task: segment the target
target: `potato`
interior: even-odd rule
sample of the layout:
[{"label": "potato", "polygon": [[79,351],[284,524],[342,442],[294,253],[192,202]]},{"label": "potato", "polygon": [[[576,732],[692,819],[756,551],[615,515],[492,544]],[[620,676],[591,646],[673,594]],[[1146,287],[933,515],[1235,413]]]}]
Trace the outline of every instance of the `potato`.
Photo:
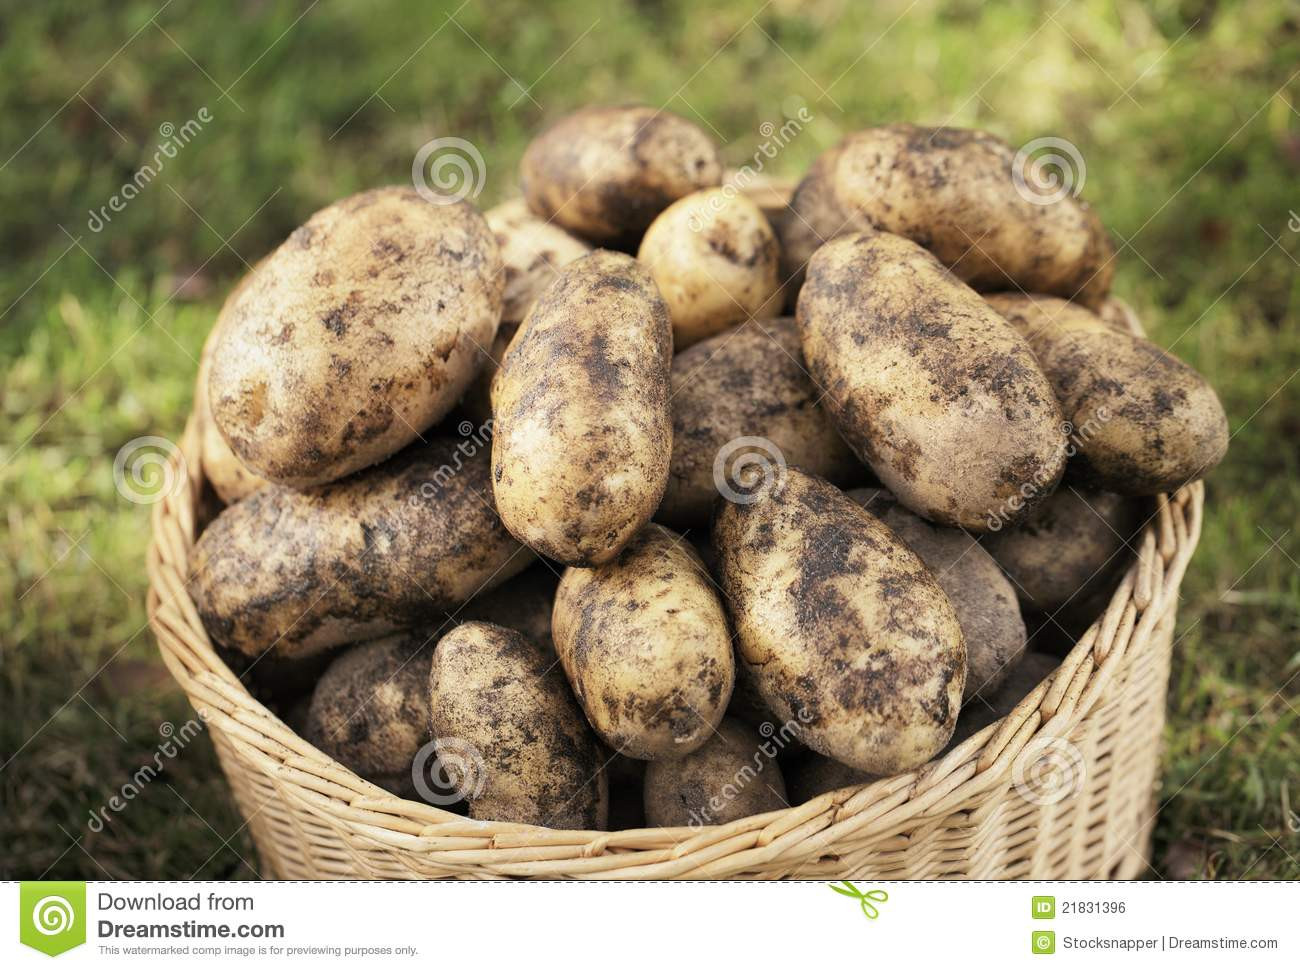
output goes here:
[{"label": "potato", "polygon": [[593,566],[608,562],[652,518],[667,484],[672,441],[669,384],[672,339],[667,309],[648,273],[630,256],[599,250],[569,265],[556,283],[541,296],[507,350],[494,385],[493,485],[500,517],[514,535],[539,553],[570,566]]},{"label": "potato", "polygon": [[595,569],[567,568],[557,590],[552,623],[556,650],[587,718],[605,743],[621,754],[640,759],[680,757],[704,745],[722,718],[732,693],[736,673],[726,614],[706,571],[687,541],[662,527],[651,524],[636,536],[613,561]]},{"label": "potato", "polygon": [[951,276],[929,252],[902,237],[882,233],[847,235],[817,250],[797,305],[804,357],[815,381],[827,390],[823,402],[847,442],[905,507],[939,524],[980,531],[1015,520],[1054,489],[1066,462],[1066,441],[1056,400],[1027,343],[972,290]]},{"label": "potato", "polygon": [[561,119],[530,143],[521,161],[522,191],[530,209],[537,215],[585,239],[606,244],[633,241],[669,204],[699,189],[720,184],[722,169],[714,142],[696,125],[670,112],[642,106],[586,107]]},{"label": "potato", "polygon": [[949,600],[923,562],[882,523],[825,481],[790,467],[783,480],[765,481],[740,503],[722,504],[713,530],[721,582],[733,621],[740,657],[755,676],[764,700],[782,722],[798,724],[798,737],[811,749],[863,771],[886,775],[920,766],[943,747],[952,733],[966,678],[966,652],[958,618]]},{"label": "potato", "polygon": [[792,806],[803,804],[827,792],[864,785],[878,780],[877,776],[856,770],[824,756],[812,755],[786,771],[789,800]]},{"label": "potato", "polygon": [[516,199],[501,204],[485,212],[485,218],[496,239],[504,267],[504,282],[502,322],[515,323],[522,321],[536,299],[558,276],[563,267],[591,251],[590,245],[574,237],[558,226],[542,220],[530,212],[522,199]]},{"label": "potato", "polygon": [[1029,650],[1013,668],[998,690],[971,702],[962,710],[949,750],[989,725],[1009,715],[1029,693],[1060,665],[1060,660],[1050,655]]},{"label": "potato", "polygon": [[754,202],[732,189],[713,188],[695,192],[673,203],[657,217],[643,236],[637,256],[649,269],[668,306],[673,325],[674,345],[677,352],[759,313],[778,291],[778,247],[773,229]]},{"label": "potato", "polygon": [[[870,477],[818,404],[821,393],[810,377],[803,360],[798,331],[793,318],[748,321],[736,329],[704,341],[675,356],[671,368],[673,423],[672,455],[667,489],[656,518],[679,529],[706,526],[721,485],[736,488],[735,474],[757,460],[776,470],[787,462],[840,485],[860,482]],[[766,439],[744,447],[731,444],[741,438]]]},{"label": "potato", "polygon": [[1195,370],[1146,339],[1122,332],[1084,308],[1053,297],[994,294],[987,301],[1028,339],[1053,387],[1064,415],[1073,427],[1072,441],[1079,454],[1072,468],[1092,487],[1128,495],[1150,495],[1172,491],[1209,473],[1225,456],[1229,439],[1227,419],[1215,392]]},{"label": "potato", "polygon": [[1031,165],[1019,164],[1016,151],[995,136],[982,131],[895,124],[850,134],[816,161],[791,202],[797,216],[785,224],[793,236],[781,240],[793,258],[806,260],[819,245],[841,234],[874,228],[906,237],[928,248],[961,279],[980,291],[1013,287],[1072,298],[1095,307],[1108,294],[1114,273],[1114,248],[1097,215],[1067,189],[1051,195],[1035,191]]},{"label": "potato", "polygon": [[1065,618],[1074,619],[1080,610],[1092,610],[1086,618],[1091,620],[1100,604],[1095,599],[1113,590],[1116,574],[1127,566],[1133,555],[1127,544],[1145,522],[1141,501],[1107,493],[1067,487],[1060,489],[1018,525],[983,537],[981,542],[1011,580],[1024,607],[1052,615],[1065,609]]},{"label": "potato", "polygon": [[995,691],[1026,650],[1026,627],[1020,613],[1016,591],[990,554],[972,537],[958,530],[934,526],[902,507],[886,489],[857,489],[846,493],[889,527],[929,568],[952,603],[961,625],[966,646],[968,668],[963,703],[977,694],[988,695]]},{"label": "potato", "polygon": [[449,744],[459,757],[446,763],[453,782],[467,795],[470,818],[549,826],[561,829],[604,829],[608,820],[608,782],[603,766],[605,759],[552,655],[517,632],[488,623],[472,622],[455,627],[436,646],[429,682],[432,733],[436,740]]},{"label": "potato", "polygon": [[559,576],[549,564],[539,563],[512,579],[474,598],[462,608],[456,617],[462,622],[480,620],[509,628],[521,633],[538,646],[553,650],[551,627],[553,607]]},{"label": "potato", "polygon": [[254,472],[274,482],[299,488],[328,483],[393,455],[444,416],[460,398],[475,375],[477,347],[490,346],[501,314],[503,275],[498,247],[482,217],[468,204],[431,205],[410,188],[388,187],[354,195],[318,212],[273,253],[230,308],[230,318],[213,352],[209,391],[214,421],[237,456]]},{"label": "potato", "polygon": [[729,718],[722,721],[703,746],[681,758],[652,762],[647,766],[644,787],[646,825],[654,827],[700,827],[710,825],[722,825],[751,816],[789,807],[785,784],[771,746],[757,731],[742,722]]},{"label": "potato", "polygon": [[438,435],[381,465],[340,482],[303,492],[271,485],[224,511],[200,537],[191,552],[189,591],[208,633],[217,643],[255,656],[269,650],[282,657],[306,656],[333,646],[367,639],[424,621],[446,619],[445,613],[524,569],[533,559],[506,531],[491,506],[488,453],[484,448],[468,453],[460,439]]}]

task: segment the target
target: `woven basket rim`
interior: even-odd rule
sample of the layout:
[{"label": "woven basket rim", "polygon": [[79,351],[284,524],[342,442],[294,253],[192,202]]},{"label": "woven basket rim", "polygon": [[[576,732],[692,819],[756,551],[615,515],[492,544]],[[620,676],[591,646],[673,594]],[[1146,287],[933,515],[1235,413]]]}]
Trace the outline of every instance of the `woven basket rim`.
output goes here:
[{"label": "woven basket rim", "polygon": [[[916,770],[825,793],[803,804],[721,825],[608,831],[551,829],[527,824],[472,820],[423,803],[402,799],[365,780],[301,738],[249,691],[217,654],[186,588],[187,556],[196,539],[197,508],[205,485],[197,417],[191,415],[178,448],[169,457],[172,471],[183,484],[155,504],[146,564],[150,582],[146,609],[165,664],[203,719],[218,729],[298,801],[372,845],[412,851],[437,849],[446,860],[471,865],[486,851],[513,850],[545,866],[547,860],[566,860],[566,873],[580,868],[571,851],[579,845],[584,862],[616,849],[624,868],[592,868],[601,878],[634,875],[651,865],[657,876],[679,872],[706,873],[708,863],[752,851],[770,863],[815,837],[826,841],[942,817],[954,809],[1004,785],[1025,749],[1063,736],[1096,708],[1124,659],[1147,644],[1160,618],[1175,608],[1180,582],[1200,536],[1205,486],[1197,480],[1171,495],[1155,495],[1155,509],[1131,545],[1138,552],[1116,585],[1107,606],[1079,638],[1055,670],[1024,697],[1013,711]],[[1130,307],[1113,297],[1110,308],[1135,334],[1144,332]]]}]

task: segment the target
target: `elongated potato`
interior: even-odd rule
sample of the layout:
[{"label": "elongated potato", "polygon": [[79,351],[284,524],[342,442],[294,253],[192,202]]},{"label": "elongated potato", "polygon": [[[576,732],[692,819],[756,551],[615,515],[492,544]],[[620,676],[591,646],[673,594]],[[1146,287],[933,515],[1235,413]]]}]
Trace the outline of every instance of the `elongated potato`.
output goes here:
[{"label": "elongated potato", "polygon": [[502,323],[516,323],[522,321],[536,299],[558,276],[563,267],[591,251],[591,246],[571,235],[558,226],[540,219],[530,211],[522,198],[499,204],[485,213],[486,222],[494,234],[503,261],[504,283]]},{"label": "elongated potato", "polygon": [[507,350],[494,385],[493,485],[500,517],[514,535],[539,553],[570,566],[594,566],[610,561],[653,515],[667,486],[672,436],[669,396],[671,333],[667,309],[647,272],[630,256],[599,250],[569,265],[556,283],[541,296]]},{"label": "elongated potato", "polygon": [[208,633],[217,643],[255,656],[269,649],[284,657],[306,656],[336,645],[364,640],[424,621],[446,619],[446,613],[525,568],[534,558],[508,534],[491,506],[488,453],[482,447],[470,452],[459,438],[435,437],[368,471],[308,492],[270,485],[223,512],[201,536],[191,552],[189,590]]},{"label": "elongated potato", "polygon": [[[807,258],[817,246],[844,233],[874,228],[906,237],[928,248],[961,279],[978,290],[998,290],[1014,286],[1032,292],[1051,293],[1096,306],[1108,294],[1114,273],[1114,249],[1097,215],[1075,196],[1073,181],[1058,190],[1042,183],[1039,161],[1018,154],[1003,141],[983,131],[895,124],[852,133],[817,159],[791,203],[797,216],[785,223],[793,238],[782,240],[793,258]],[[1081,173],[1059,172],[1062,180],[1071,180]]]},{"label": "elongated potato", "polygon": [[733,691],[735,671],[727,616],[706,572],[687,541],[653,523],[637,535],[613,561],[595,569],[567,569],[556,593],[552,627],[557,652],[587,718],[605,743],[621,754],[644,760],[681,757],[704,744],[721,721]]},{"label": "elongated potato", "polygon": [[390,187],[359,193],[318,212],[269,257],[230,309],[230,319],[213,353],[209,390],[214,421],[236,454],[253,472],[280,484],[301,488],[326,483],[383,460],[414,440],[453,408],[475,375],[477,348],[490,346],[501,314],[503,275],[497,244],[482,217],[468,204],[431,205],[410,188]]},{"label": "elongated potato", "polygon": [[1066,419],[1073,425],[1073,441],[1078,453],[1072,467],[1089,486],[1126,495],[1150,495],[1172,491],[1209,473],[1225,456],[1229,437],[1227,419],[1215,392],[1195,370],[1151,342],[1129,333],[1123,333],[1085,308],[1053,297],[994,293],[987,301],[1028,339],[1054,389]]},{"label": "elongated potato", "polygon": [[963,702],[978,694],[986,697],[997,689],[1026,650],[1026,628],[1020,613],[1016,590],[990,554],[971,536],[959,530],[934,526],[900,505],[886,489],[857,489],[846,493],[889,527],[929,568],[949,598],[960,621],[967,650],[968,671]]},{"label": "elongated potato", "polygon": [[608,817],[608,781],[603,766],[606,760],[552,655],[517,632],[488,623],[473,622],[457,626],[437,644],[429,680],[431,723],[435,742],[448,747],[455,756],[444,761],[452,781],[469,800],[471,818],[548,826],[559,829],[604,829]]},{"label": "elongated potato", "polygon": [[733,488],[737,465],[746,467],[756,460],[774,466],[791,464],[843,486],[871,478],[817,403],[822,394],[806,371],[794,318],[748,321],[732,331],[710,338],[673,357],[671,373],[673,418],[672,456],[668,486],[656,518],[678,529],[706,526],[721,487]]},{"label": "elongated potato", "polygon": [[820,248],[814,255],[797,305],[804,357],[815,380],[827,391],[823,402],[846,441],[904,506],[939,524],[980,531],[1015,520],[1054,489],[1064,470],[1067,444],[1056,399],[1027,342],[968,287],[952,277],[928,251],[899,236],[881,233],[844,236]]},{"label": "elongated potato", "polygon": [[828,483],[791,468],[782,479],[764,482],[742,503],[723,504],[713,530],[722,584],[733,621],[741,661],[749,666],[769,707],[783,722],[797,724],[799,737],[809,748],[861,771],[888,775],[920,766],[941,749],[952,734],[966,679],[966,651],[957,614],[929,570],[886,526]]},{"label": "elongated potato", "polygon": [[588,107],[565,116],[531,142],[520,163],[523,196],[534,213],[583,238],[602,244],[633,242],[670,203],[698,189],[720,184],[722,169],[714,142],[696,125],[672,113],[643,106]]}]

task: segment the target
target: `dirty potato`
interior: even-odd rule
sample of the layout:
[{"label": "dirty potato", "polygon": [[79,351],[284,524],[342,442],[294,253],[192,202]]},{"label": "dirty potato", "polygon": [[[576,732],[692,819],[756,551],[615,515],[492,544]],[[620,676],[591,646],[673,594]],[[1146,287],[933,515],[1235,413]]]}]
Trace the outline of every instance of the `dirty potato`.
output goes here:
[{"label": "dirty potato", "polygon": [[595,566],[609,561],[653,516],[667,484],[672,441],[669,384],[672,339],[667,309],[648,273],[631,256],[599,250],[571,264],[537,302],[507,350],[494,384],[493,485],[500,517],[515,536],[541,554],[570,566]]},{"label": "dirty potato", "polygon": [[983,131],[895,124],[852,133],[817,159],[791,203],[797,216],[785,224],[794,237],[782,240],[794,259],[806,259],[817,246],[841,234],[873,228],[903,236],[925,246],[961,279],[980,291],[1014,288],[1058,295],[1096,306],[1108,295],[1114,272],[1114,248],[1096,213],[1069,191],[1053,192],[1041,180],[1041,164],[1018,153],[997,137]]},{"label": "dirty potato", "polygon": [[1067,444],[1056,399],[1028,344],[972,290],[954,278],[928,251],[898,235],[878,233],[848,235],[822,247],[814,254],[797,306],[805,360],[816,382],[827,392],[823,402],[846,441],[904,506],[939,524],[981,532],[1019,517],[1055,488],[1066,464]]},{"label": "dirty potato", "polygon": [[643,106],[587,107],[564,117],[532,141],[521,159],[521,178],[524,197],[533,213],[583,238],[600,244],[632,243],[668,205],[694,191],[721,183],[722,169],[714,142],[696,125],[672,113]]},{"label": "dirty potato", "polygon": [[1093,487],[1130,496],[1170,492],[1209,473],[1225,456],[1229,437],[1227,419],[1215,392],[1195,370],[1149,341],[1115,327],[1083,307],[1053,297],[994,294],[987,301],[1029,341],[1053,387],[1065,417],[1072,426],[1080,479]]},{"label": "dirty potato", "polygon": [[752,816],[789,807],[785,784],[770,743],[747,724],[727,717],[722,721],[701,747],[684,757],[652,762],[647,766],[644,787],[646,824],[657,827],[698,827],[725,824]]},{"label": "dirty potato", "polygon": [[790,467],[783,478],[761,483],[743,502],[722,504],[714,529],[721,581],[732,618],[741,661],[749,666],[769,707],[783,722],[797,724],[800,740],[814,750],[867,773],[890,774],[916,768],[938,752],[951,736],[966,681],[966,652],[959,620],[948,599],[924,563],[882,523],[828,483]]},{"label": "dirty potato", "polygon": [[217,643],[255,656],[269,650],[282,657],[306,656],[334,646],[379,636],[430,618],[440,619],[474,595],[504,581],[527,566],[534,558],[508,534],[491,506],[488,453],[482,448],[468,456],[461,439],[439,436],[407,450],[386,463],[337,483],[304,492],[270,485],[223,512],[201,536],[191,552],[189,590],[208,633]]},{"label": "dirty potato", "polygon": [[889,527],[929,568],[951,601],[962,627],[967,651],[968,670],[963,702],[978,694],[987,696],[998,688],[1025,651],[1027,636],[1015,589],[990,554],[971,536],[959,530],[934,526],[900,505],[886,489],[857,489],[846,493]]},{"label": "dirty potato", "polygon": [[686,540],[653,523],[637,535],[613,561],[594,569],[567,568],[557,591],[552,621],[556,650],[587,718],[605,742],[621,754],[644,760],[681,757],[704,744],[723,717],[732,693],[735,675],[730,633],[725,612],[706,571]]},{"label": "dirty potato", "polygon": [[778,248],[772,228],[755,202],[731,189],[714,188],[696,192],[673,203],[658,216],[643,236],[637,256],[649,269],[668,306],[673,325],[674,347],[677,352],[759,313],[778,293]]},{"label": "dirty potato", "polygon": [[477,347],[490,346],[501,314],[502,266],[497,246],[481,215],[465,202],[433,206],[410,188],[389,187],[356,194],[318,212],[267,259],[230,309],[229,320],[213,352],[209,389],[213,419],[232,449],[252,471],[279,484],[303,488],[332,481],[389,457],[443,417],[461,397],[475,375]]},{"label": "dirty potato", "polygon": [[729,487],[738,470],[757,462],[794,465],[839,485],[852,484],[871,477],[844,442],[826,412],[817,405],[821,392],[810,377],[803,360],[798,331],[793,318],[748,321],[733,331],[710,338],[673,357],[671,372],[673,420],[672,455],[667,489],[656,518],[678,529],[706,526],[721,487]]},{"label": "dirty potato", "polygon": [[504,276],[502,320],[505,324],[521,322],[536,299],[558,276],[563,267],[591,251],[590,245],[576,238],[558,226],[540,219],[530,211],[522,198],[499,204],[485,213],[486,222],[493,232],[501,254]]},{"label": "dirty potato", "polygon": [[488,623],[471,622],[452,629],[437,645],[428,684],[433,738],[447,746],[447,756],[439,757],[459,791],[469,802],[470,818],[541,825],[559,829],[604,829],[608,820],[608,785],[601,746],[586,722],[553,656],[518,632]]}]

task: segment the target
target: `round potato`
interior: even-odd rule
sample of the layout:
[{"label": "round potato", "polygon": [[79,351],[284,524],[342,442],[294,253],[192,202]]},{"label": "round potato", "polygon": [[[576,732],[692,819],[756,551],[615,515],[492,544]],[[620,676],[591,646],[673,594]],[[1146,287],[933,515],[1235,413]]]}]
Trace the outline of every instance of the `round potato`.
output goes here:
[{"label": "round potato", "polygon": [[915,768],[937,753],[951,736],[966,681],[966,652],[959,620],[949,600],[923,562],[882,523],[829,484],[790,467],[782,479],[762,482],[742,501],[722,505],[714,529],[721,581],[734,624],[741,662],[749,666],[769,707],[785,723],[797,724],[799,738],[812,750],[869,773],[890,774]]},{"label": "round potato", "polygon": [[490,346],[501,314],[503,275],[497,244],[482,217],[467,203],[432,205],[410,188],[388,187],[352,196],[316,213],[270,256],[235,301],[213,355],[209,389],[213,417],[223,436],[246,467],[273,482],[300,488],[327,483],[380,461],[412,442],[453,408],[475,375],[477,347]]},{"label": "round potato", "polygon": [[652,523],[634,538],[613,561],[595,569],[567,568],[556,593],[552,627],[557,652],[587,718],[605,742],[622,755],[645,760],[680,757],[705,743],[723,717],[734,687],[734,660],[726,614],[701,562],[684,538]]},{"label": "round potato", "polygon": [[990,554],[972,537],[961,531],[932,525],[900,505],[886,489],[857,489],[846,493],[889,527],[929,568],[951,601],[961,624],[966,645],[968,668],[963,703],[977,694],[986,695],[995,692],[1026,650],[1026,628],[1020,613],[1016,591]]},{"label": "round potato", "polygon": [[539,563],[499,586],[476,597],[464,606],[457,615],[460,622],[484,621],[516,630],[541,647],[552,649],[552,613],[559,576],[549,564]]},{"label": "round potato", "polygon": [[771,466],[794,465],[839,485],[852,484],[870,477],[818,403],[821,394],[804,365],[798,330],[792,318],[748,321],[734,330],[704,341],[673,357],[671,372],[673,420],[672,454],[668,484],[656,518],[678,529],[706,526],[721,488],[730,488],[738,465],[742,470],[756,461]]},{"label": "round potato", "polygon": [[470,452],[459,438],[435,437],[364,473],[306,492],[270,485],[223,512],[201,536],[191,552],[189,591],[208,633],[218,643],[256,656],[268,650],[285,657],[307,656],[333,646],[360,641],[430,620],[445,620],[445,613],[524,569],[534,558],[508,534],[491,506],[488,453],[483,447]]},{"label": "round potato", "polygon": [[797,306],[804,356],[815,381],[826,390],[824,402],[845,440],[905,507],[939,524],[981,532],[1019,518],[1056,487],[1066,464],[1067,444],[1056,399],[1027,342],[973,291],[956,279],[925,249],[899,236],[879,233],[844,236],[820,248],[813,257]]},{"label": "round potato", "polygon": [[601,746],[587,725],[553,656],[515,631],[488,623],[472,622],[454,628],[436,646],[429,682],[431,722],[434,741],[454,755],[443,762],[453,783],[469,801],[470,818],[541,825],[561,829],[604,829],[608,818],[608,785]]},{"label": "round potato", "polygon": [[673,325],[674,345],[677,352],[759,313],[772,300],[779,288],[777,242],[772,228],[755,202],[733,189],[714,188],[698,191],[673,203],[658,216],[643,236],[637,256],[649,269],[668,306]]},{"label": "round potato", "polygon": [[676,759],[652,762],[647,766],[644,787],[646,824],[655,827],[699,827],[725,824],[751,816],[789,807],[785,784],[771,744],[752,728],[742,722],[729,718],[722,721],[704,744],[692,753]]},{"label": "round potato", "polygon": [[[978,290],[1020,289],[1063,296],[1096,306],[1108,295],[1114,272],[1114,248],[1097,215],[1065,185],[1063,191],[1051,191],[1040,182],[1038,164],[985,131],[894,124],[853,133],[818,158],[791,202],[797,216],[786,223],[794,237],[781,240],[793,259],[807,259],[815,248],[841,234],[874,228],[906,237],[925,246],[960,278]],[[1062,173],[1062,179],[1074,179],[1075,173]]]},{"label": "round potato", "polygon": [[994,294],[987,301],[1028,339],[1055,391],[1065,417],[1072,426],[1077,458],[1072,467],[1089,486],[1126,495],[1150,495],[1171,491],[1210,472],[1225,456],[1229,439],[1228,421],[1215,392],[1195,370],[1146,339],[1120,331],[1087,309],[1054,297]]},{"label": "round potato", "polygon": [[501,204],[485,212],[486,223],[493,232],[500,251],[504,269],[502,323],[516,323],[522,321],[536,299],[558,276],[561,268],[591,251],[590,245],[576,238],[558,226],[542,220],[532,213],[522,199],[516,199]]},{"label": "round potato", "polygon": [[[864,785],[877,780],[877,776],[856,770],[824,756],[813,754],[786,771],[790,805],[800,805],[827,792]],[[958,725],[962,723],[959,718]]]},{"label": "round potato", "polygon": [[1098,596],[1105,596],[1113,588],[1116,574],[1130,562],[1132,551],[1127,544],[1144,523],[1141,501],[1107,493],[1064,486],[1044,502],[1019,525],[982,537],[982,543],[1013,583],[1023,607],[1048,614],[1064,611],[1065,619],[1080,619],[1080,611],[1089,611],[1089,621],[1096,612]]},{"label": "round potato", "polygon": [[520,163],[523,194],[532,212],[583,238],[602,244],[632,243],[669,204],[697,190],[720,184],[723,170],[713,141],[696,125],[672,113],[643,106],[587,107],[564,117],[531,142]]},{"label": "round potato", "polygon": [[669,384],[672,338],[667,309],[648,273],[631,256],[599,250],[569,265],[556,283],[541,296],[507,350],[494,384],[493,485],[500,517],[515,536],[541,554],[570,566],[595,566],[610,561],[655,513],[667,484],[672,441]]}]

